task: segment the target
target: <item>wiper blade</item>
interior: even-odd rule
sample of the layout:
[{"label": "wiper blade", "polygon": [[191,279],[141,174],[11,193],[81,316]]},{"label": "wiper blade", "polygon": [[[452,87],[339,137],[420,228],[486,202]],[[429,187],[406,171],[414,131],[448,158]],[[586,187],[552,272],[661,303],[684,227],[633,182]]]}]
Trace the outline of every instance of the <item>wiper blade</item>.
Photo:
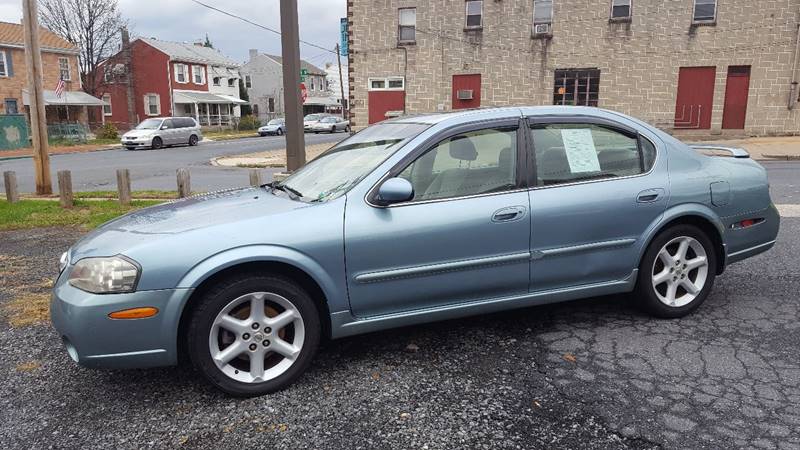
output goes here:
[{"label": "wiper blade", "polygon": [[303,195],[298,191],[290,187],[283,184],[273,184],[273,189],[276,189],[281,190],[288,193],[293,199],[298,199],[303,197]]}]

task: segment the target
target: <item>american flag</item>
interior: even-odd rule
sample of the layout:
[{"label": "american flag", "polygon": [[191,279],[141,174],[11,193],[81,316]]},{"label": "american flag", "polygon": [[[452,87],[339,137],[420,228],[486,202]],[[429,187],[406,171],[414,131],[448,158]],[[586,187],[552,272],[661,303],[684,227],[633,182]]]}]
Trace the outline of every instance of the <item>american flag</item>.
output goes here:
[{"label": "american flag", "polygon": [[61,98],[64,93],[65,85],[63,78],[60,78],[57,85],[56,84],[55,93],[57,97],[57,98]]}]

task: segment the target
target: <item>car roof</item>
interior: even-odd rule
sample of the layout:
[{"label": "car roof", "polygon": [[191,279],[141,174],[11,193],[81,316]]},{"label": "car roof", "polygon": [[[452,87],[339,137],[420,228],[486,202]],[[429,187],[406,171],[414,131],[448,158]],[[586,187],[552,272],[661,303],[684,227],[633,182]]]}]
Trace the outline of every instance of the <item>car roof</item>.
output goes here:
[{"label": "car roof", "polygon": [[465,119],[490,119],[508,117],[555,115],[584,115],[609,118],[627,117],[622,114],[612,111],[594,107],[574,106],[547,105],[543,106],[494,107],[478,108],[444,112],[402,116],[384,121],[395,123],[419,123],[432,125],[452,120]]}]

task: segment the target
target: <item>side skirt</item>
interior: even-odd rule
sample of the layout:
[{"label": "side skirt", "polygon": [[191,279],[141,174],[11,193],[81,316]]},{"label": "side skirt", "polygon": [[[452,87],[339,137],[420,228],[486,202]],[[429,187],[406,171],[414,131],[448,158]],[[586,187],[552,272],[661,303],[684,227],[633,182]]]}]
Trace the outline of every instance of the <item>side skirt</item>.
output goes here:
[{"label": "side skirt", "polygon": [[619,280],[505,297],[446,305],[438,307],[357,319],[348,311],[331,313],[331,334],[333,339],[387,329],[489,313],[546,304],[633,291],[637,279],[638,269],[634,269],[626,278]]}]

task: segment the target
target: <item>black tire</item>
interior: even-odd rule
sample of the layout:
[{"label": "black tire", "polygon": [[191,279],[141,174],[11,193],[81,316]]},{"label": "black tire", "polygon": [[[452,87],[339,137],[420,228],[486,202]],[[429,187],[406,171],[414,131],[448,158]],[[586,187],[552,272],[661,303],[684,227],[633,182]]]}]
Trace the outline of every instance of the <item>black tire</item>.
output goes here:
[{"label": "black tire", "polygon": [[[287,387],[305,372],[312,360],[319,345],[321,333],[320,317],[314,302],[305,290],[289,279],[284,277],[254,273],[244,273],[224,280],[198,298],[199,304],[192,314],[187,331],[187,350],[192,364],[210,384],[228,394],[237,397],[253,397],[278,391]],[[282,296],[291,302],[300,313],[303,321],[305,337],[301,351],[292,364],[279,376],[263,382],[247,383],[232,379],[220,370],[212,359],[209,344],[209,334],[216,316],[233,300],[243,295],[254,292],[271,292]]]},{"label": "black tire", "polygon": [[281,128],[279,128],[278,127],[276,135],[277,134],[279,136],[283,135],[283,132]]},{"label": "black tire", "polygon": [[163,144],[163,142],[161,138],[159,137],[154,137],[151,144],[151,148],[154,149],[158,149],[162,148]]},{"label": "black tire", "polygon": [[351,129],[349,125],[345,127],[345,131],[346,133],[350,133],[351,131]]},{"label": "black tire", "polygon": [[[653,316],[661,318],[679,318],[690,314],[698,308],[705,300],[712,290],[717,271],[717,263],[716,250],[712,241],[701,229],[691,225],[676,225],[661,232],[651,242],[640,263],[636,287],[634,291],[636,303]],[[673,241],[684,237],[694,238],[702,247],[707,261],[706,278],[702,288],[690,302],[681,306],[670,306],[660,300],[658,293],[653,285],[653,277],[656,267],[663,266],[663,262],[656,263],[659,253],[664,246]],[[695,271],[686,272],[686,277],[699,276]]]},{"label": "black tire", "polygon": [[198,145],[198,139],[197,135],[192,134],[189,139],[189,146],[194,146]]}]

